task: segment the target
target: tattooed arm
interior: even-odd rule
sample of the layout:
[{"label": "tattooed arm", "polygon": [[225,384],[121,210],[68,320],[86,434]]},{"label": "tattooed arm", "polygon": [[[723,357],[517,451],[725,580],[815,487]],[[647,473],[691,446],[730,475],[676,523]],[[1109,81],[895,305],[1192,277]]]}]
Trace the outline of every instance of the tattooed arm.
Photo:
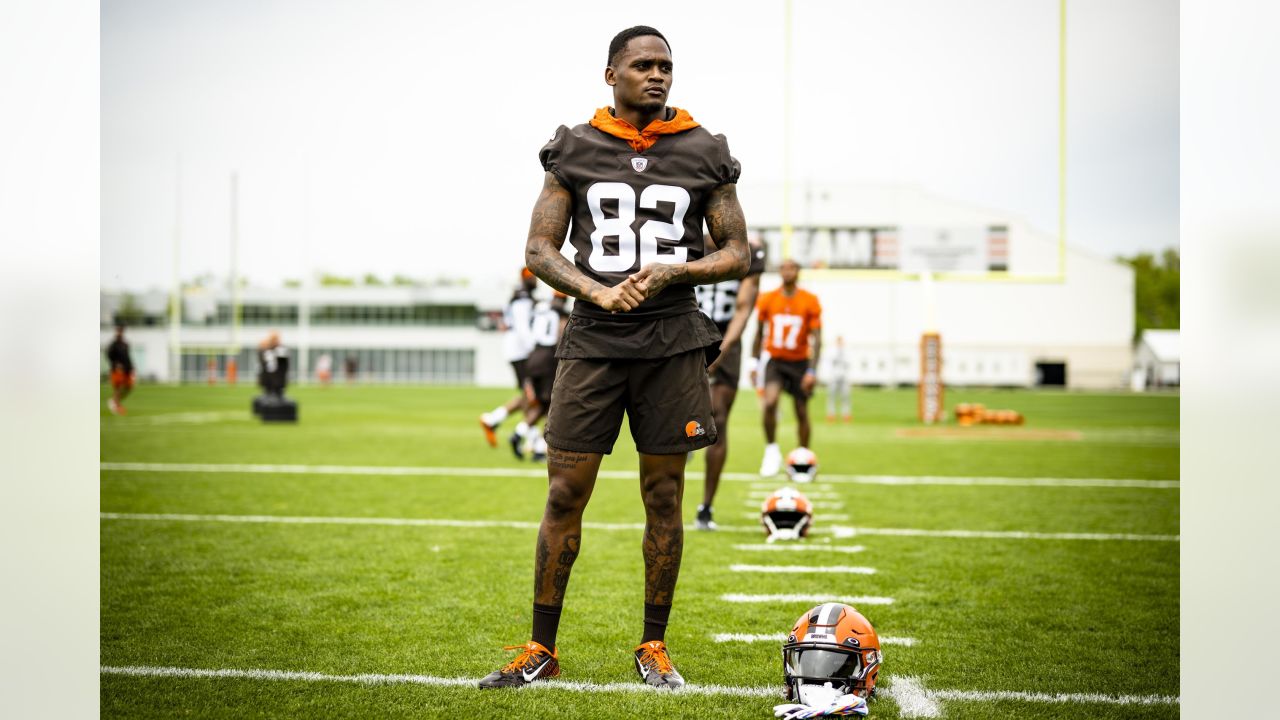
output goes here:
[{"label": "tattooed arm", "polygon": [[563,256],[560,251],[568,232],[572,209],[572,197],[569,191],[561,185],[553,173],[547,172],[544,178],[544,185],[533,210],[525,253],[525,262],[530,271],[553,288],[576,298],[582,299],[614,312],[633,310],[645,297],[630,278],[611,288],[589,278]]},{"label": "tattooed arm", "polygon": [[705,213],[706,222],[714,242],[719,250],[693,262],[678,264],[650,263],[629,278],[647,298],[655,295],[672,283],[705,284],[744,277],[749,270],[750,256],[744,215],[736,194],[736,184],[726,183],[712,190]]}]

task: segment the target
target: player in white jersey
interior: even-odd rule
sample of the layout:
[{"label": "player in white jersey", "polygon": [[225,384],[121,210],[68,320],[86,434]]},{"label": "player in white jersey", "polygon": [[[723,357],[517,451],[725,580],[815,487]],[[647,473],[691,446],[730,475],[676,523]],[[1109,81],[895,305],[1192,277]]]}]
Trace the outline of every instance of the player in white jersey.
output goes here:
[{"label": "player in white jersey", "polygon": [[[536,289],[537,279],[526,267],[521,270],[521,285],[515,292],[504,308],[501,329],[503,333],[503,353],[515,372],[518,394],[506,403],[480,416],[480,424],[490,447],[497,447],[497,428],[512,412],[526,410],[529,404],[526,386],[526,362],[535,345],[532,334],[532,319],[534,304],[532,293]],[[523,459],[523,446],[528,430],[528,424],[522,418],[509,441],[517,458]]]},{"label": "player in white jersey", "polygon": [[849,378],[850,363],[848,359],[843,336],[837,336],[834,351],[830,354],[827,376],[828,390],[826,422],[833,422],[839,417],[845,422],[851,422],[851,404]]},{"label": "player in white jersey", "polygon": [[532,337],[535,345],[526,362],[526,391],[532,400],[525,411],[524,423],[528,428],[525,445],[534,461],[543,461],[546,457],[546,442],[537,426],[538,421],[545,418],[551,407],[552,392],[558,363],[554,353],[570,317],[567,294],[556,291],[550,303],[538,303],[535,307],[532,318]]}]

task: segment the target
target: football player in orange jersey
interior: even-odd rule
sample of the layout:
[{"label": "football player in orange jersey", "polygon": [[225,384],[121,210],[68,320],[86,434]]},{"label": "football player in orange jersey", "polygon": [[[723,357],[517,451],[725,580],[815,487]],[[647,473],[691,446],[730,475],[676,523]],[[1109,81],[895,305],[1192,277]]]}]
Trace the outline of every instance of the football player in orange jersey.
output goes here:
[{"label": "football player in orange jersey", "polygon": [[778,401],[783,390],[793,397],[798,429],[799,447],[808,448],[810,439],[808,401],[816,385],[816,371],[821,349],[821,305],[816,296],[798,287],[799,265],[794,259],[786,259],[779,268],[783,286],[760,296],[757,302],[758,323],[752,349],[751,382],[757,385],[762,344],[769,354],[764,368],[763,421],[766,443],[760,474],[766,477],[776,475],[781,468],[782,454],[776,442],[777,412]]}]

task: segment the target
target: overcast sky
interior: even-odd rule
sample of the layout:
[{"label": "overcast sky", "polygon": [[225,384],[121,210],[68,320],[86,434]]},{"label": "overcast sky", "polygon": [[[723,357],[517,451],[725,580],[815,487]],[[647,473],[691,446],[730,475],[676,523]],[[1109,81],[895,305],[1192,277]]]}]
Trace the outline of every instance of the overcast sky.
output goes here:
[{"label": "overcast sky", "polygon": [[[635,10],[619,4],[565,1],[549,6],[501,0],[481,4],[383,0],[336,2],[321,0],[105,0],[102,4],[102,283],[106,289],[166,287],[171,279],[178,157],[182,165],[181,276],[228,273],[230,176],[234,169],[240,177],[240,271],[256,284],[271,285],[315,271],[347,275],[508,275],[521,264],[529,213],[543,177],[536,153],[558,125],[583,123],[612,97],[602,78],[609,41],[617,31],[635,24],[655,25],[671,42],[676,71],[669,103],[686,109],[712,132],[725,134],[743,166],[743,196],[777,186],[783,176],[784,2],[670,2]],[[1057,233],[1058,0],[793,0],[793,179],[796,183],[911,183],[944,197],[1020,215],[1046,233]],[[1068,242],[1106,257],[1178,245],[1178,4],[1167,0],[1068,0]]]}]

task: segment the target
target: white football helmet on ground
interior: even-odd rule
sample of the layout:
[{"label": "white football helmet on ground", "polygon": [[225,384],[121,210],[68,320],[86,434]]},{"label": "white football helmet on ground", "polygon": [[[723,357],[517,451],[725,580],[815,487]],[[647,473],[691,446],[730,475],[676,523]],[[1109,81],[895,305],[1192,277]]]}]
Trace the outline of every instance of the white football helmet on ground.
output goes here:
[{"label": "white football helmet on ground", "polygon": [[793,450],[787,455],[785,465],[788,477],[793,481],[799,483],[807,483],[815,481],[818,468],[818,460],[815,453],[807,448],[800,447]]},{"label": "white football helmet on ground", "polygon": [[786,487],[773,492],[762,504],[761,522],[767,533],[769,542],[798,539],[806,536],[812,523],[813,505],[804,495],[794,488]]}]

